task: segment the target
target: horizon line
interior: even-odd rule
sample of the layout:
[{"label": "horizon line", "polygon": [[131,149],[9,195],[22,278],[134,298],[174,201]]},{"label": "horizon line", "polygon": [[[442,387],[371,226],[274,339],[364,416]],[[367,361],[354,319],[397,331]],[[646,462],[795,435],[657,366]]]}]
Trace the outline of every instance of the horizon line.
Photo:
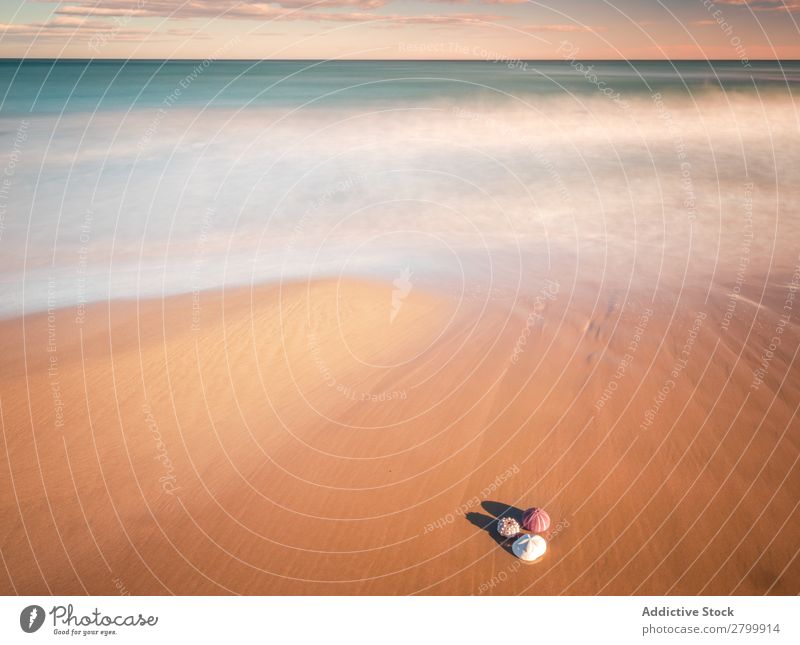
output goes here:
[{"label": "horizon line", "polygon": [[[529,62],[569,62],[566,58],[514,58],[510,57],[501,59],[465,58],[310,58],[196,58],[174,58],[140,57],[133,58],[105,57],[8,57],[0,56],[0,62],[11,61],[75,61],[98,62],[128,62],[132,61],[153,62],[191,62],[207,60],[233,62],[420,62],[462,62],[503,64],[514,61]],[[585,58],[584,61],[598,62],[741,62],[741,58]],[[800,58],[768,58],[764,59],[747,59],[751,63],[779,63],[800,62]]]}]

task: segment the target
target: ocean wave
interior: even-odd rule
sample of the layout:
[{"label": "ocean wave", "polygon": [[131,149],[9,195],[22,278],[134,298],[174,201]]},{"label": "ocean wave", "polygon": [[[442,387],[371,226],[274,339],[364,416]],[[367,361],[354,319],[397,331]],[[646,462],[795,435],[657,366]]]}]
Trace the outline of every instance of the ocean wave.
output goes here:
[{"label": "ocean wave", "polygon": [[741,253],[745,199],[752,201],[753,261],[769,262],[800,239],[797,220],[798,115],[791,95],[713,91],[692,94],[669,92],[628,96],[624,105],[596,92],[506,98],[502,101],[436,99],[410,105],[351,105],[318,109],[254,106],[236,108],[176,105],[167,109],[137,105],[130,109],[0,118],[5,151],[22,121],[30,124],[3,194],[1,235],[4,315],[45,307],[48,281],[57,277],[62,305],[81,298],[138,297],[274,279],[347,273],[391,275],[400,266],[413,265],[430,274],[464,277],[470,264],[470,280],[519,280],[518,257],[621,257],[658,258],[663,272],[692,260],[694,276],[710,274],[720,262],[736,262]]}]

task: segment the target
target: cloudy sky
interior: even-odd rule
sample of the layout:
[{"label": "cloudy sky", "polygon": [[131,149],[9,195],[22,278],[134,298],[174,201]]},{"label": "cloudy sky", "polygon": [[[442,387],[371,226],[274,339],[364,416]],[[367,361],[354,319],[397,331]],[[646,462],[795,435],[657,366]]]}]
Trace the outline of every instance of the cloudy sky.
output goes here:
[{"label": "cloudy sky", "polygon": [[549,0],[543,3],[526,0],[123,0],[75,0],[55,3],[47,0],[2,0],[0,7],[0,57],[151,58],[363,58],[547,59],[561,57],[556,49],[566,40],[585,58],[800,58],[800,0]]}]

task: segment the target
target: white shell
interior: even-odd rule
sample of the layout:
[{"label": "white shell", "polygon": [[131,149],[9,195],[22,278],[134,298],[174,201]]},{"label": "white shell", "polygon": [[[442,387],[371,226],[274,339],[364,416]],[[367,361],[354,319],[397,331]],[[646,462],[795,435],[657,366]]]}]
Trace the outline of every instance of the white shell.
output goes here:
[{"label": "white shell", "polygon": [[530,535],[526,534],[517,539],[512,546],[512,552],[519,558],[525,561],[533,561],[543,556],[546,551],[547,545],[545,539],[539,535]]}]

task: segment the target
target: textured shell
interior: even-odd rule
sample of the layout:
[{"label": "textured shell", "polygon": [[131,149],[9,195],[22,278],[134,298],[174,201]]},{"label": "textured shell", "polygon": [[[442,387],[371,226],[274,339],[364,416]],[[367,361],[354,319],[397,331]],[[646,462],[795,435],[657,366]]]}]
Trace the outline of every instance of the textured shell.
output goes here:
[{"label": "textured shell", "polygon": [[499,534],[504,537],[513,537],[517,535],[521,532],[521,528],[518,522],[512,518],[499,518],[497,529]]},{"label": "textured shell", "polygon": [[534,533],[541,533],[547,530],[550,525],[550,517],[544,509],[534,507],[529,509],[524,512],[522,520],[522,525],[525,529]]}]

